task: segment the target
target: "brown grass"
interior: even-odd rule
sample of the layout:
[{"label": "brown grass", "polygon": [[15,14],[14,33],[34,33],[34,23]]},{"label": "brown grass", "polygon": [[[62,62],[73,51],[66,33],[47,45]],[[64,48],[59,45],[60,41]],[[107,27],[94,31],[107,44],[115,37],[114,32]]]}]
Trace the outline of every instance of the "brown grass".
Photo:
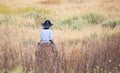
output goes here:
[{"label": "brown grass", "polygon": [[[22,66],[24,69],[24,70],[28,71],[29,69],[33,69],[34,63],[34,57],[35,59],[34,54],[33,56],[36,46],[35,41],[30,39],[26,39],[26,37],[30,37],[33,38],[30,36],[34,34],[29,35],[29,34],[25,36],[25,39],[24,36],[26,34],[25,31],[29,32],[33,32],[32,31],[28,31],[28,29],[24,30],[23,31],[24,27],[18,28],[20,27],[14,27],[9,25],[3,26],[5,25],[2,25],[0,31],[1,29],[0,36],[1,34],[0,39],[1,37],[0,42],[1,40],[0,47],[1,45],[0,49],[1,55],[0,57],[1,63],[0,65],[1,69],[5,70],[4,69],[7,71],[8,70],[12,70],[18,66]],[[19,35],[18,33],[19,31]]]},{"label": "brown grass", "polygon": [[61,0],[63,1],[57,0],[58,1],[54,0],[37,0],[31,1],[33,0],[28,1],[28,0],[26,1],[22,0],[18,1],[18,0],[11,1],[5,0],[1,0],[0,2],[1,6],[0,7],[5,6],[7,6],[13,8],[13,10],[18,8],[31,7],[39,8],[40,6],[40,8],[43,7],[43,8],[51,10],[53,13],[53,15],[51,16],[56,17],[64,17],[74,15],[79,16],[90,12],[94,12],[104,14],[109,17],[113,18],[113,17],[115,18],[120,16],[120,10],[119,6],[120,6],[119,2],[120,2],[119,0],[96,0],[98,1],[94,0],[80,0],[82,1],[74,0],[67,0],[65,1]]},{"label": "brown grass", "polygon": [[[60,30],[54,30],[55,32],[55,42],[56,42],[59,53],[59,57],[57,61],[58,61],[59,65],[56,66],[59,67],[60,73],[61,71],[64,73],[84,73],[89,72],[89,73],[93,72],[98,73],[102,72],[103,73],[109,72],[111,71],[113,73],[119,73],[119,59],[120,61],[119,55],[120,45],[119,47],[120,42],[119,27],[117,29],[117,26],[114,30],[108,29],[108,31],[105,29],[103,30],[98,27],[96,26],[92,27],[91,25],[90,27],[86,27],[90,29],[85,29],[82,31],[72,31],[66,30],[63,34],[62,32],[64,31]],[[37,44],[37,43],[39,40],[39,32],[38,28],[21,26],[7,25],[1,25],[0,34],[1,35],[0,38],[1,43],[0,44],[0,69],[3,70],[7,71],[15,69],[18,66],[22,66],[23,70],[27,73],[35,70],[35,52]],[[96,37],[90,34],[90,33],[94,32],[96,31],[97,36]],[[100,29],[94,30],[96,29],[89,31],[91,28],[95,28],[96,27]],[[68,36],[69,33],[73,34],[70,36]],[[105,30],[107,31],[105,32],[104,32]],[[80,33],[79,34],[79,35],[76,34]],[[102,33],[102,37],[101,35]]]},{"label": "brown grass", "polygon": [[[94,25],[92,26],[86,26],[81,30],[68,30],[70,29],[61,30],[53,27],[53,30],[55,34],[55,42],[57,46],[59,52],[57,60],[58,63],[56,67],[58,67],[60,73],[119,73],[120,71],[120,31],[120,27],[118,24],[114,29],[101,27],[98,25]],[[36,70],[35,65],[35,53],[37,46],[37,42],[39,42],[39,29],[33,24],[37,23],[37,24],[43,21],[42,19],[37,22],[38,21],[33,18],[25,18],[20,15],[19,16],[19,11],[18,14],[13,15],[9,15],[13,17],[9,18],[10,19],[16,20],[16,21],[13,25],[12,22],[0,23],[0,70],[10,73],[10,71],[11,71],[18,67],[22,67],[25,73],[31,72]],[[92,12],[103,14],[109,18],[119,18],[120,15],[119,0],[83,0],[79,1],[77,0],[73,0],[59,1],[61,0],[55,1],[56,0],[44,1],[40,2],[37,0],[32,1],[16,0],[12,1],[4,0],[0,0],[0,8],[4,8],[4,6],[7,6],[13,9],[13,10],[19,8],[23,8],[27,6],[47,9],[49,13],[49,16],[53,18],[53,20],[57,20],[71,16],[82,16],[82,15],[87,13]],[[2,20],[3,17],[0,18]],[[15,25],[18,24],[20,25]]]}]

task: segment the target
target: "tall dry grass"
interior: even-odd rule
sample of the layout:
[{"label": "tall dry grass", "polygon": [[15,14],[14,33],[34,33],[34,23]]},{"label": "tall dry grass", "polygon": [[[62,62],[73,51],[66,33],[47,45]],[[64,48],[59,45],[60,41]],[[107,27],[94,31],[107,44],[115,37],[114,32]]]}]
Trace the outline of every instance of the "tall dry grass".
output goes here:
[{"label": "tall dry grass", "polygon": [[[33,30],[32,32],[32,28],[24,29],[25,27],[14,26],[8,25],[2,25],[0,28],[1,28],[0,31],[1,29],[0,36],[1,34],[0,39],[1,43],[0,44],[0,54],[1,52],[0,59],[0,64],[1,70],[6,70],[4,71],[12,70],[19,66],[22,66],[23,68],[23,70],[28,71],[33,69],[34,67],[34,52],[36,47],[37,39],[35,42],[35,39],[37,38],[31,36],[36,35],[36,34]],[[34,34],[29,34],[29,33],[33,33]],[[27,36],[26,34],[27,32]],[[34,39],[32,38],[36,38]]]},{"label": "tall dry grass", "polygon": [[[96,29],[90,31],[88,31],[92,28],[96,28],[91,26],[89,29],[87,29],[88,27],[82,31],[74,30],[68,31],[66,30],[64,34],[62,30],[54,30],[55,32],[55,37],[56,35],[55,42],[56,44],[59,52],[57,60],[58,65],[57,63],[56,67],[58,67],[60,73],[88,73],[86,72],[93,73],[109,73],[107,72],[115,73],[119,73],[120,67],[120,61],[119,63],[120,57],[120,45],[119,47],[120,41],[119,28],[112,29],[108,29],[107,34],[105,31],[107,29],[104,29],[104,34],[103,32],[103,29]],[[26,73],[35,71],[35,51],[37,47],[37,42],[39,42],[39,28],[21,26],[7,25],[1,25],[0,28],[0,42],[0,69],[8,73],[18,67],[22,67],[24,72]],[[92,31],[95,32],[95,30],[96,30],[96,33],[91,35],[90,33],[92,33]],[[73,36],[68,36],[69,33],[70,31]],[[44,59],[41,60],[44,62]]]},{"label": "tall dry grass", "polygon": [[[54,1],[56,0],[45,1],[43,0],[42,3],[37,0],[31,1],[26,0],[28,1],[19,0],[21,1],[13,0],[15,1],[4,0],[0,0],[0,9],[1,13],[6,14],[12,14],[10,15],[0,15],[0,68],[1,72],[5,73],[9,73],[14,72],[14,69],[18,68],[22,69],[24,73],[34,72],[36,71],[35,64],[35,53],[37,46],[37,42],[39,42],[39,30],[38,26],[43,20],[48,18],[54,21],[59,21],[60,23],[60,19],[64,19],[63,20],[68,18],[67,26],[70,22],[71,23],[77,24],[73,21],[74,17],[78,19],[79,18],[83,15],[90,12],[99,13],[105,15],[108,19],[119,18],[120,15],[119,0],[84,0],[79,1],[77,0],[66,0],[65,2],[62,0]],[[92,25],[88,25],[87,23],[83,23],[84,27],[80,30],[76,30],[70,29],[69,28],[62,30],[64,29],[57,28],[60,26],[64,27],[64,25],[60,25],[56,22],[53,27],[53,30],[55,34],[55,42],[57,46],[58,50],[58,54],[57,63],[56,67],[60,70],[56,73],[110,73],[119,73],[120,71],[120,30],[120,26],[116,25],[113,29],[105,27],[101,27],[101,22],[100,24]],[[73,17],[73,19],[70,19],[69,18],[69,17]],[[107,24],[111,23],[112,22],[108,22]],[[79,25],[78,23],[76,26]]]}]

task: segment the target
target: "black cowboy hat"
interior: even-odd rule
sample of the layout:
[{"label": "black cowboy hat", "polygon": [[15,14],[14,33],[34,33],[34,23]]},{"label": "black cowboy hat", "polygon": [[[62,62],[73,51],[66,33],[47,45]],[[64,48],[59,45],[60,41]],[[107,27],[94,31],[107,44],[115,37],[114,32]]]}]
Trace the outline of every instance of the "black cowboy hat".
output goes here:
[{"label": "black cowboy hat", "polygon": [[42,26],[45,28],[48,28],[52,26],[53,25],[50,20],[46,20],[43,24],[42,22]]}]

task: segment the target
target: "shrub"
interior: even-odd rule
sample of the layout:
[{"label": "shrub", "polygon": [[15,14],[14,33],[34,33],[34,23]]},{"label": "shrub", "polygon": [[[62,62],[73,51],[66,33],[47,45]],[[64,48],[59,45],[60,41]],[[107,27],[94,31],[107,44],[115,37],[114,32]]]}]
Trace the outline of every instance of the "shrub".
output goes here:
[{"label": "shrub", "polygon": [[79,17],[73,16],[74,17],[69,17],[61,20],[61,19],[56,22],[58,25],[62,25],[61,28],[63,28],[67,29],[67,28],[79,30],[82,28],[84,23]]},{"label": "shrub", "polygon": [[113,28],[117,26],[115,25],[120,25],[120,19],[112,19],[114,20],[111,19],[106,21],[105,20],[102,24],[102,27],[108,27]]},{"label": "shrub", "polygon": [[88,22],[90,24],[97,24],[102,23],[105,19],[106,18],[102,15],[95,13],[91,13],[87,14],[81,17]]}]

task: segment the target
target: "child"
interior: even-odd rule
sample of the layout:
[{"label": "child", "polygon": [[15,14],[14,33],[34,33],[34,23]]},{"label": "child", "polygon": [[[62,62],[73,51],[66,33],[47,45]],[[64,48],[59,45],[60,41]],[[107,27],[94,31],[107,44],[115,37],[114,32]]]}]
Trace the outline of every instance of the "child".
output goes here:
[{"label": "child", "polygon": [[51,20],[47,20],[43,23],[42,24],[43,28],[40,32],[41,43],[49,43],[54,44],[53,41],[54,38],[52,30],[50,28],[53,24],[49,21]]}]

